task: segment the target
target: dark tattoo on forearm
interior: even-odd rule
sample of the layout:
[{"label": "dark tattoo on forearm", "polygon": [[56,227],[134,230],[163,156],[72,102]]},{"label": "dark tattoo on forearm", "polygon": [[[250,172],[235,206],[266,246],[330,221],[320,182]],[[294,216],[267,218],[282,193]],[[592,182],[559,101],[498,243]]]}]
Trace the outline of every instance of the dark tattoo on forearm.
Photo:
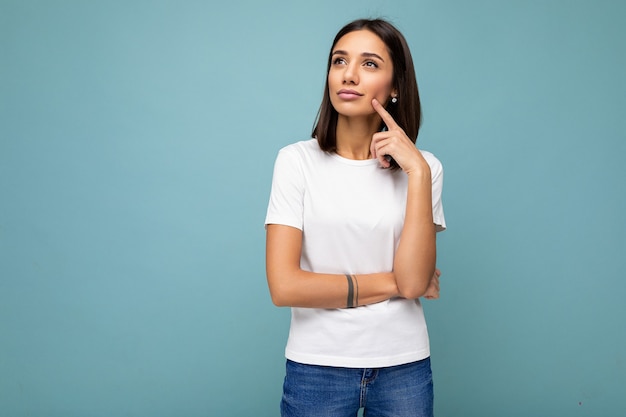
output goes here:
[{"label": "dark tattoo on forearm", "polygon": [[[347,302],[346,304],[347,308],[353,308],[359,306],[359,290],[358,281],[355,275],[345,274],[348,284],[348,289]],[[356,286],[356,291],[354,290]]]},{"label": "dark tattoo on forearm", "polygon": [[348,284],[347,306],[347,308],[353,308],[354,306],[354,284],[352,278],[352,276],[348,274],[344,275],[346,276]]},{"label": "dark tattoo on forearm", "polygon": [[356,275],[352,275],[353,278],[355,283],[356,288],[355,299],[355,307],[358,307],[359,305],[359,288],[358,281]]}]

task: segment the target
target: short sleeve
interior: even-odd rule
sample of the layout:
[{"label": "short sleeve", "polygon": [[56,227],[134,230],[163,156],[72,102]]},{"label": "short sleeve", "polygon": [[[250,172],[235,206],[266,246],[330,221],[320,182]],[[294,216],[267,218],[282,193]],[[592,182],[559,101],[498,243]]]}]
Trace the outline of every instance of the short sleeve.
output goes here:
[{"label": "short sleeve", "polygon": [[433,220],[436,226],[436,231],[440,232],[446,229],[446,225],[445,220],[442,201],[443,177],[443,167],[440,161],[432,154],[428,152],[422,151],[423,154],[429,165],[431,170],[432,186],[432,202]]},{"label": "short sleeve", "polygon": [[304,187],[302,168],[298,153],[288,148],[283,148],[279,152],[275,162],[269,202],[265,221],[265,225],[272,224],[278,224],[290,226],[302,230],[303,226],[303,209]]}]

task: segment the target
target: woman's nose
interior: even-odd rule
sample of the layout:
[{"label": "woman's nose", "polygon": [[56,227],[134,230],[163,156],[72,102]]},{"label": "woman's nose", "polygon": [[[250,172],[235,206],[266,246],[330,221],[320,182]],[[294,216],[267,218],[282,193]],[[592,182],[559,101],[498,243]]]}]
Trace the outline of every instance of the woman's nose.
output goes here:
[{"label": "woman's nose", "polygon": [[346,66],[344,73],[344,84],[358,84],[358,72],[356,68],[355,68],[353,64],[351,64]]}]

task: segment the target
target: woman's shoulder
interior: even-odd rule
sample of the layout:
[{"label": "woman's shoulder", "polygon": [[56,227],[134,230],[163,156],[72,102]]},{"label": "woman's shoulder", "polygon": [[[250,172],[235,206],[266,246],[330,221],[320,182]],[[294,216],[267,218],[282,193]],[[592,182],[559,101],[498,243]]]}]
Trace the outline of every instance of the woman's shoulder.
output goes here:
[{"label": "woman's shoulder", "polygon": [[420,149],[420,151],[422,155],[429,165],[433,174],[443,171],[443,167],[442,164],[438,158],[432,153],[428,151]]},{"label": "woman's shoulder", "polygon": [[431,166],[434,165],[441,165],[441,163],[439,159],[431,152],[426,150],[420,149],[420,151],[422,155]]},{"label": "woman's shoulder", "polygon": [[310,139],[306,140],[302,140],[287,145],[280,149],[280,151],[295,152],[310,152],[314,151],[321,150],[318,143],[316,139]]},{"label": "woman's shoulder", "polygon": [[315,157],[319,157],[325,154],[321,149],[316,139],[309,139],[292,143],[281,148],[278,155],[291,155],[295,157],[306,158]]}]

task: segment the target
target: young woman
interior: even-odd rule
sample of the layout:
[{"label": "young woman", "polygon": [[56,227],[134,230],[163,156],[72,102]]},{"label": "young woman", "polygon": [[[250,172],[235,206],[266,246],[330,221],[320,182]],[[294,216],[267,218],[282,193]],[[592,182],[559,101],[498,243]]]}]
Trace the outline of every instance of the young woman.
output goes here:
[{"label": "young woman", "polygon": [[421,116],[420,104],[411,53],[402,34],[388,22],[377,19],[352,21],[336,35],[329,54],[327,80],[323,99],[311,139],[293,144],[281,149],[276,160],[267,217],[266,265],[269,288],[274,305],[292,307],[292,319],[286,351],[287,364],[281,410],[283,416],[355,417],[359,408],[364,408],[366,416],[433,416],[433,394],[428,334],[419,297],[439,298],[439,272],[436,268],[436,232],[445,228],[441,197],[443,174],[441,163],[431,154],[415,147]]}]

